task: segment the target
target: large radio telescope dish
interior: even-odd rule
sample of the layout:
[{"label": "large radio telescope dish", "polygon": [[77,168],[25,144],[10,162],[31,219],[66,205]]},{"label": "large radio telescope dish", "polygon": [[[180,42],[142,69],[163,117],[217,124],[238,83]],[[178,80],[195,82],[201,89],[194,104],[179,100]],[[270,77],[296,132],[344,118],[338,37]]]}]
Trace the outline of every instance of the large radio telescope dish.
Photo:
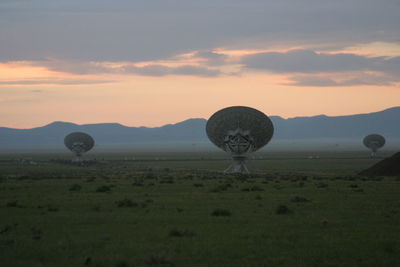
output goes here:
[{"label": "large radio telescope dish", "polygon": [[248,173],[248,170],[244,163],[247,155],[248,154],[256,151],[267,144],[271,139],[274,132],[274,128],[271,120],[263,113],[253,108],[242,106],[231,106],[218,111],[211,116],[206,125],[206,133],[211,142],[226,152],[231,153],[234,160],[234,162],[224,173]]},{"label": "large radio telescope dish", "polygon": [[75,160],[80,161],[82,154],[92,149],[95,143],[92,137],[89,135],[85,133],[81,132],[74,132],[69,134],[64,138],[64,142],[65,146],[75,154],[77,158],[78,159]]},{"label": "large radio telescope dish", "polygon": [[379,149],[385,145],[385,139],[382,135],[376,134],[369,134],[371,135],[367,135],[363,140],[364,145],[372,151],[372,156],[375,156],[378,149]]}]

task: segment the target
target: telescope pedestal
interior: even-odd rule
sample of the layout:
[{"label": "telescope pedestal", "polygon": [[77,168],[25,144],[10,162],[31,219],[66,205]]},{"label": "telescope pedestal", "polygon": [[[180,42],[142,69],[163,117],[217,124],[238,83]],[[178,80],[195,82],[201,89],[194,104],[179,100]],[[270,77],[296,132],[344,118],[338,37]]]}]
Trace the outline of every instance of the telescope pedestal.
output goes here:
[{"label": "telescope pedestal", "polygon": [[232,155],[233,161],[233,163],[223,172],[226,174],[249,174],[249,170],[247,168],[245,164],[246,156],[238,155],[234,155],[233,157]]},{"label": "telescope pedestal", "polygon": [[72,158],[72,163],[75,163],[80,164],[84,161],[83,160],[80,154],[79,155],[75,155],[77,156],[73,159]]}]

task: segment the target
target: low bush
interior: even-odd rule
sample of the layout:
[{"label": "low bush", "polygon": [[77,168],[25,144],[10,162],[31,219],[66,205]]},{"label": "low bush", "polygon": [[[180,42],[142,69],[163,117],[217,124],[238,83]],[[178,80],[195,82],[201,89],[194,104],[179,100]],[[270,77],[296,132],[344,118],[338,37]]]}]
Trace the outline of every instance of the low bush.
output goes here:
[{"label": "low bush", "polygon": [[231,184],[226,184],[222,185],[219,185],[211,189],[210,192],[216,193],[220,192],[225,191],[230,187],[231,187]]},{"label": "low bush", "polygon": [[132,200],[125,198],[124,199],[117,201],[116,202],[117,206],[120,207],[137,207],[138,205],[137,203],[132,201]]},{"label": "low bush", "polygon": [[280,205],[276,208],[275,213],[279,215],[285,214],[287,214],[291,213],[291,210],[285,205]]},{"label": "low bush", "polygon": [[40,240],[42,237],[42,230],[41,230],[37,228],[33,227],[31,228],[32,238],[34,240]]},{"label": "low bush", "polygon": [[172,266],[174,265],[168,258],[165,254],[159,253],[155,253],[150,255],[145,259],[145,263],[147,266],[160,265],[167,265]]},{"label": "low bush", "polygon": [[264,191],[264,189],[256,185],[255,186],[243,188],[241,191],[248,192],[253,191],[251,192]]},{"label": "low bush", "polygon": [[317,183],[315,184],[317,188],[324,188],[328,187],[328,184],[321,182],[319,183]]},{"label": "low bush", "polygon": [[297,196],[296,196],[290,200],[292,201],[290,202],[308,202],[311,201],[303,197]]},{"label": "low bush", "polygon": [[210,214],[213,216],[231,216],[231,212],[229,210],[223,209],[216,209]]},{"label": "low bush", "polygon": [[78,184],[74,184],[70,186],[69,191],[80,191],[82,187],[80,187],[82,186]]},{"label": "low bush", "polygon": [[181,230],[173,229],[169,232],[169,236],[172,237],[191,237],[195,235],[194,232],[187,230]]},{"label": "low bush", "polygon": [[116,263],[115,267],[129,267],[129,264],[125,261],[120,261]]},{"label": "low bush", "polygon": [[96,189],[96,192],[110,192],[111,190],[111,186],[104,185],[99,187]]}]

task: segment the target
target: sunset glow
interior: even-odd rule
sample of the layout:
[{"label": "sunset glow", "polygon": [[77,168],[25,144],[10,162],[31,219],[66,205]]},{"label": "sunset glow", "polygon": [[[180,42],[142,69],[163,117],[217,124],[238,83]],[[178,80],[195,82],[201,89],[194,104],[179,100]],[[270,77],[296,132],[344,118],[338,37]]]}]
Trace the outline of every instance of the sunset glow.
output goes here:
[{"label": "sunset glow", "polygon": [[[348,40],[348,33],[337,33],[339,41],[328,40],[324,34],[314,33],[308,42],[306,30],[301,38],[288,40],[284,34],[271,33],[271,41],[261,29],[255,34],[256,38],[236,36],[218,40],[215,44],[208,43],[199,48],[177,43],[168,56],[157,55],[158,43],[154,41],[148,43],[154,46],[154,56],[149,46],[147,59],[140,59],[143,50],[132,48],[132,56],[126,52],[126,60],[120,55],[125,46],[117,42],[106,51],[110,56],[106,57],[99,52],[99,59],[93,59],[90,47],[97,49],[96,45],[86,47],[87,53],[75,52],[74,56],[67,46],[63,48],[49,45],[57,40],[50,39],[46,42],[27,35],[26,40],[32,40],[32,53],[28,45],[20,43],[17,37],[11,35],[9,28],[0,27],[9,38],[1,52],[11,58],[0,62],[0,126],[26,128],[45,125],[54,121],[67,121],[81,124],[85,123],[116,122],[130,126],[159,126],[192,118],[207,118],[216,110],[231,105],[247,105],[261,110],[267,114],[288,117],[324,114],[333,116],[377,111],[399,105],[400,93],[399,64],[400,44],[392,38],[392,27],[388,33],[369,37],[375,30],[365,25],[365,38]],[[38,56],[34,51],[43,51],[34,46],[35,41],[47,44],[54,50],[45,56]],[[11,16],[2,19],[15,26],[14,33],[24,32],[19,26],[28,25],[28,21],[16,22]],[[133,29],[144,34],[136,38],[146,38],[145,29]],[[173,46],[173,41],[165,37],[166,45]],[[79,35],[84,45],[87,41],[84,36]],[[0,9],[8,10],[9,6],[0,5]],[[51,30],[51,24],[42,27]],[[104,31],[101,38],[110,33]],[[160,37],[166,32],[158,31]],[[95,24],[87,26],[96,28]]]}]

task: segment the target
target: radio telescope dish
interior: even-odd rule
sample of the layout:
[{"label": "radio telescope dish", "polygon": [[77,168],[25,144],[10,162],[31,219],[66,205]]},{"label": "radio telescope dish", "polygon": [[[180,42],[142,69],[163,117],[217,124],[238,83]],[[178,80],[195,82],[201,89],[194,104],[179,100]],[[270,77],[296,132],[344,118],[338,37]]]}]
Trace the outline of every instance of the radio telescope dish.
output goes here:
[{"label": "radio telescope dish", "polygon": [[385,139],[382,135],[376,134],[369,134],[371,135],[367,135],[363,140],[364,145],[372,151],[372,152],[371,156],[375,156],[377,152],[377,150],[384,146],[385,144]]},{"label": "radio telescope dish", "polygon": [[226,152],[231,154],[234,162],[224,173],[250,173],[244,163],[248,154],[256,151],[267,144],[271,139],[274,132],[274,128],[271,120],[263,113],[253,108],[242,106],[233,106],[219,110],[211,116],[206,125],[206,132],[208,137],[212,143]]},{"label": "radio telescope dish", "polygon": [[92,149],[95,143],[92,137],[89,135],[85,133],[81,132],[75,132],[68,134],[64,139],[64,143],[67,148],[73,152],[76,156],[76,161],[80,162],[82,154]]}]

